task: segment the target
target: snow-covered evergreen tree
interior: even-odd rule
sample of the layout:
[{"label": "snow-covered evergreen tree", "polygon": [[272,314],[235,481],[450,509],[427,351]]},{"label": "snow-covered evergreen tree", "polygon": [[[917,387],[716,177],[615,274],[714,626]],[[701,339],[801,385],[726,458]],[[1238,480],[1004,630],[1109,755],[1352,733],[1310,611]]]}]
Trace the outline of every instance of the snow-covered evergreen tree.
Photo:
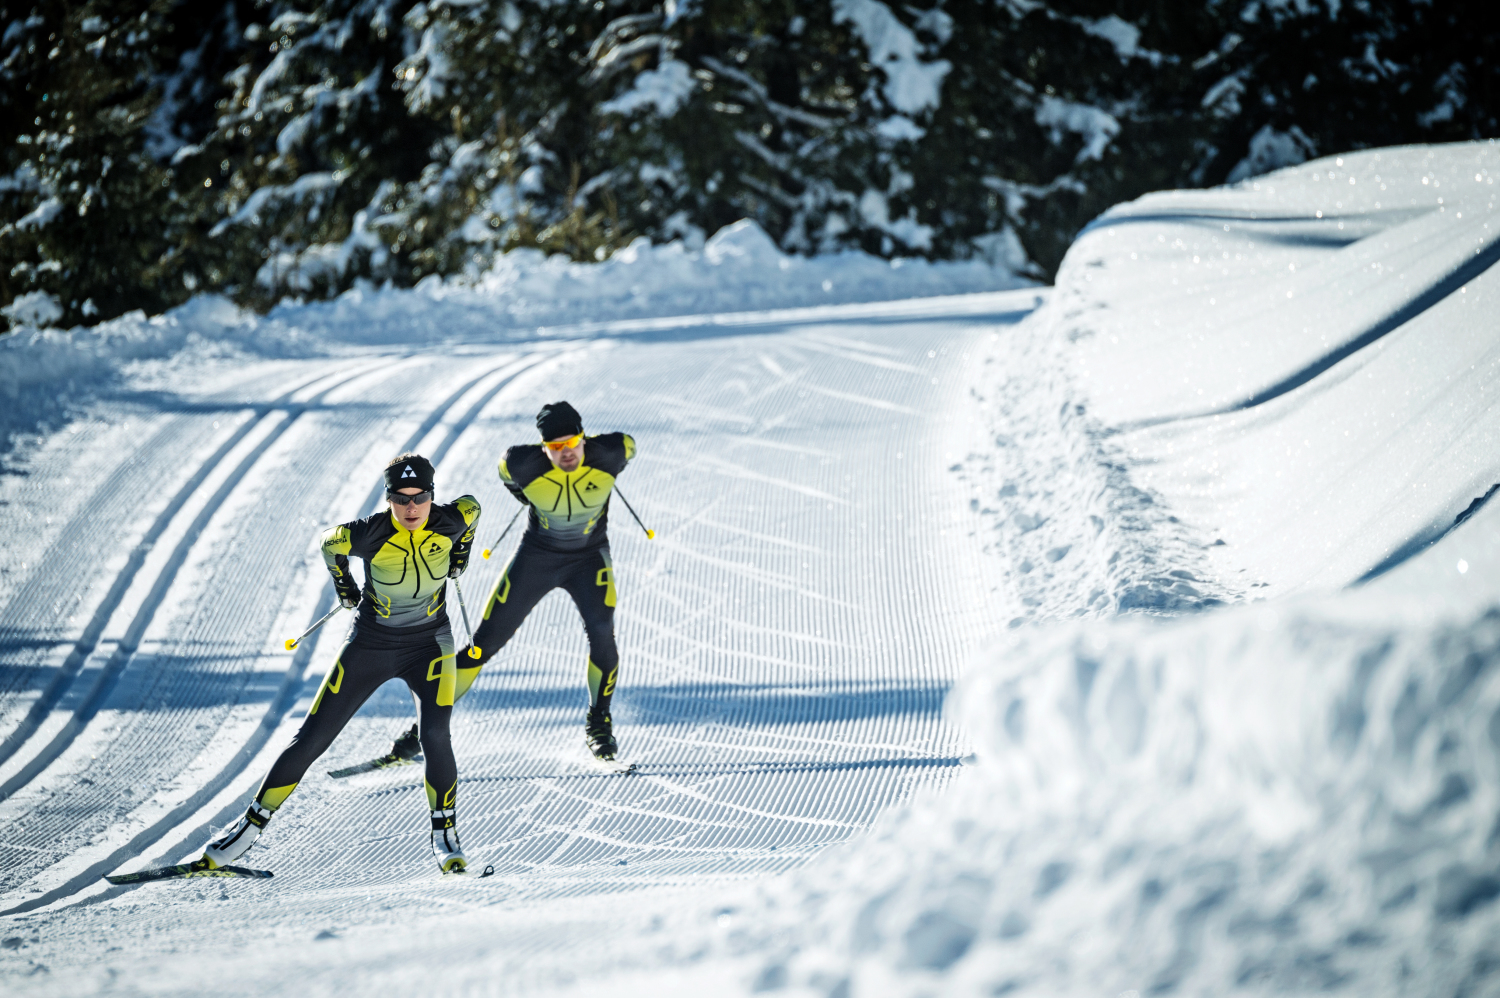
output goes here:
[{"label": "snow-covered evergreen tree", "polygon": [[262,308],[284,295],[333,295],[362,276],[400,284],[481,267],[496,253],[528,246],[580,260],[600,259],[637,238],[697,240],[738,218],[753,218],[787,251],[816,253],[855,248],[886,256],[985,257],[1044,276],[1054,268],[1077,230],[1106,206],[1150,190],[1237,180],[1309,157],[1373,145],[1480,138],[1500,135],[1500,29],[1465,0],[942,0],[820,0],[158,0],[0,3],[0,304],[8,324],[90,322],[136,308],[157,311],[210,288]]},{"label": "snow-covered evergreen tree", "polygon": [[406,281],[420,275],[404,268],[405,234],[397,232],[383,238],[374,227],[393,188],[425,170],[445,129],[407,113],[395,84],[394,68],[416,44],[412,30],[403,22],[413,5],[405,0],[313,0],[256,4],[236,27],[243,41],[243,56],[226,77],[211,130],[173,155],[190,187],[197,177],[211,196],[201,215],[208,227],[194,245],[196,256],[215,284],[225,285],[243,301],[270,303],[286,293],[320,295],[342,290],[358,274]]},{"label": "snow-covered evergreen tree", "polygon": [[0,120],[4,162],[0,185],[0,299],[12,324],[77,323],[138,308],[157,311],[182,299],[157,285],[150,270],[169,246],[151,207],[160,199],[165,171],[145,150],[144,129],[158,100],[153,87],[157,52],[171,44],[165,4],[90,2],[0,7]]}]

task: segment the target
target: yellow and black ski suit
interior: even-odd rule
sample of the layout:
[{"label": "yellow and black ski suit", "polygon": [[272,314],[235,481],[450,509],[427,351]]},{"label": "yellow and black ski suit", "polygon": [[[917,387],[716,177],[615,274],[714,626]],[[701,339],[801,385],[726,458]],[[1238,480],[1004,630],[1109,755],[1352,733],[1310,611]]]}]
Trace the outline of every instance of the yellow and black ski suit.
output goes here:
[{"label": "yellow and black ski suit", "polygon": [[[612,623],[618,592],[607,537],[608,502],[616,479],[636,453],[635,440],[619,432],[585,437],[583,458],[576,470],[567,473],[554,466],[540,445],[522,445],[509,448],[499,464],[499,474],[509,492],[528,509],[528,525],[516,551],[489,597],[472,642],[481,649],[480,666],[507,644],[530,611],[551,589],[564,588],[581,613],[589,647],[587,674],[591,711],[607,716],[618,676],[619,657]],[[473,677],[461,674],[461,687],[466,690]],[[459,660],[466,667],[471,660],[461,656]]]},{"label": "yellow and black ski suit", "polygon": [[357,617],[297,736],[272,766],[257,795],[257,802],[272,812],[286,800],[306,772],[373,692],[388,680],[399,678],[410,688],[417,703],[429,805],[433,810],[454,808],[457,774],[448,727],[458,683],[453,640],[446,610],[446,583],[453,554],[466,556],[481,509],[475,499],[467,494],[448,504],[434,504],[424,525],[410,532],[388,510],[331,528],[323,537],[322,557],[336,580],[349,577],[349,556],[365,560],[365,576]]}]

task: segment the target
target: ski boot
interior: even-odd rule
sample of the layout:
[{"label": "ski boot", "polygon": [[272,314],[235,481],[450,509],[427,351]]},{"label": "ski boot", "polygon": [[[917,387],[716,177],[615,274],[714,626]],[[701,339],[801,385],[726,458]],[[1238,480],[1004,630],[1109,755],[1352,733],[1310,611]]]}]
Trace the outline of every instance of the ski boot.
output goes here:
[{"label": "ski boot", "polygon": [[461,846],[456,826],[456,811],[451,809],[431,810],[432,827],[431,838],[431,848],[443,874],[467,872],[467,860]]},{"label": "ski boot", "polygon": [[244,815],[233,825],[227,828],[206,846],[203,856],[195,865],[203,864],[202,868],[211,870],[230,865],[246,853],[257,840],[262,830],[271,818],[273,812],[253,801]]},{"label": "ski boot", "polygon": [[394,741],[390,753],[386,758],[392,762],[409,762],[419,758],[422,754],[418,725],[414,724]]},{"label": "ski boot", "polygon": [[595,712],[591,710],[588,715],[586,723],[585,742],[589,750],[596,759],[607,762],[614,762],[618,746],[613,734],[611,719],[608,714]]}]

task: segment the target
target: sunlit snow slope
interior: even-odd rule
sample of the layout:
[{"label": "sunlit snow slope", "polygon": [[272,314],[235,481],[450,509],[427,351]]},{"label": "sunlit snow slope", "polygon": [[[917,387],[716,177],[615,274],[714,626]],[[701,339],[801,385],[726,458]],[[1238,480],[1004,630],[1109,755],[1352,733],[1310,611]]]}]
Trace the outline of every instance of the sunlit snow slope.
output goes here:
[{"label": "sunlit snow slope", "polygon": [[[307,960],[364,994],[377,972],[352,955],[328,962],[327,938],[367,929],[394,944],[434,917],[432,931],[557,900],[711,884],[785,870],[865,829],[887,807],[949,780],[968,748],[942,715],[943,698],[986,625],[980,553],[952,466],[973,443],[961,390],[979,346],[1037,304],[1028,292],[765,314],[633,322],[489,343],[482,332],[433,346],[348,348],[303,360],[201,359],[201,365],[148,366],[34,449],[4,486],[15,529],[0,605],[0,882],[6,987],[84,991],[124,977],[145,990],[225,990],[205,962],[239,955],[280,974]],[[601,775],[584,762],[584,636],[565,594],[548,597],[454,717],[463,843],[489,879],[440,878],[429,852],[419,767],[332,781],[323,771],[381,754],[413,717],[405,687],[389,685],[355,718],[246,860],[275,871],[274,881],[187,881],[108,889],[100,874],[183,858],[236,815],[305,712],[343,632],[339,620],[294,654],[280,645],[332,604],[316,542],[323,525],[373,510],[384,461],[410,447],[435,460],[440,493],[474,492],[485,506],[480,538],[488,545],[516,509],[494,472],[504,447],[533,439],[535,410],[557,397],[573,401],[593,431],[629,430],[641,449],[619,486],[658,536],[649,542],[618,503],[610,528],[622,599],[617,624],[624,662],[613,711],[624,754],[641,768],[631,777]],[[513,533],[490,563],[477,560],[462,582],[474,614],[516,541]],[[428,321],[475,324],[480,304],[427,301]],[[440,946],[415,964],[448,974],[465,960]],[[610,921],[612,901],[588,900],[577,913]],[[360,319],[357,296],[332,310],[350,324]]]},{"label": "sunlit snow slope", "polygon": [[[1224,190],[1156,194],[1106,212],[1072,246],[1050,303],[998,342],[977,400],[994,434],[994,452],[967,463],[994,548],[1009,553],[1010,581],[1026,609],[1005,641],[979,658],[949,702],[975,740],[979,765],[866,841],[768,888],[736,945],[740,985],[828,995],[1472,995],[1500,993],[1500,510],[1491,497],[1500,481],[1500,146],[1486,144],[1376,151],[1318,161]],[[1117,610],[1203,611],[1141,618]]]}]

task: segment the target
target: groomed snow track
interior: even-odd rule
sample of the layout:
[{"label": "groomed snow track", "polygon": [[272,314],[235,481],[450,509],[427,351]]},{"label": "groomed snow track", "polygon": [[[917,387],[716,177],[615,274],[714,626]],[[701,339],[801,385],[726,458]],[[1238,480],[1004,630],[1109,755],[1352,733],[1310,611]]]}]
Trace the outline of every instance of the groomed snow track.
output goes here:
[{"label": "groomed snow track", "polygon": [[[948,470],[973,445],[961,402],[978,342],[1034,304],[1031,292],[944,299],[891,311],[825,309],[761,320],[645,323],[499,346],[475,344],[205,370],[199,383],[102,401],[78,424],[74,447],[43,448],[26,471],[27,511],[51,513],[0,588],[0,902],[18,932],[48,926],[48,977],[106,973],[105,938],[133,954],[192,949],[208,938],[251,944],[316,925],[385,925],[478,908],[723,880],[785,870],[866,828],[883,809],[952,775],[966,749],[942,716],[943,696],[982,632],[1009,612],[975,606],[984,573],[963,493]],[[462,830],[470,858],[497,871],[484,881],[440,879],[427,852],[420,767],[333,781],[324,771],[381,753],[413,714],[405,689],[391,683],[373,698],[290,800],[250,858],[277,873],[272,882],[188,882],[108,889],[99,874],[182,858],[236,814],[301,718],[344,633],[339,619],[290,654],[280,644],[332,605],[315,538],[323,525],[375,509],[379,467],[408,447],[434,457],[442,496],[469,490],[485,505],[480,541],[487,546],[514,510],[493,472],[500,451],[535,434],[530,419],[540,404],[564,396],[580,408],[590,429],[634,432],[642,452],[620,485],[658,537],[648,542],[618,503],[610,530],[621,589],[622,674],[614,715],[634,776],[600,775],[582,758],[583,637],[570,603],[556,593],[542,604],[455,714]],[[463,581],[472,614],[498,575],[515,535],[487,562],[477,560]]]}]

